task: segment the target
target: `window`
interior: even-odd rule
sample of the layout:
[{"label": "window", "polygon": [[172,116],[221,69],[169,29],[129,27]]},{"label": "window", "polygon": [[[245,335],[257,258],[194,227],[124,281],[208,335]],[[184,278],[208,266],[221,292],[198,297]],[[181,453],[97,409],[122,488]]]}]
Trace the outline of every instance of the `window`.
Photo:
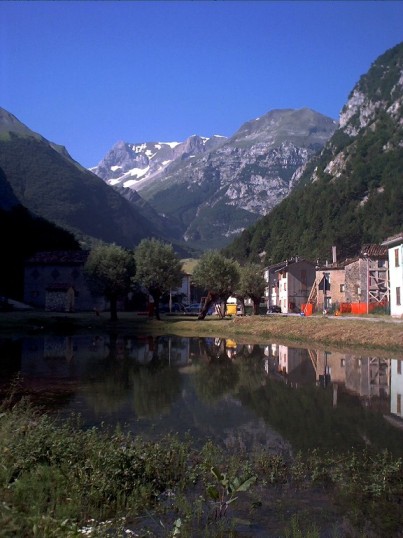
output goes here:
[{"label": "window", "polygon": [[394,250],[395,258],[395,267],[399,267],[400,266],[399,253],[399,248],[397,248]]},{"label": "window", "polygon": [[396,287],[396,305],[399,306],[401,305],[401,300],[400,287]]},{"label": "window", "polygon": [[378,268],[383,268],[387,265],[386,264],[385,260],[380,260],[382,259],[378,260]]},{"label": "window", "polygon": [[341,367],[345,367],[345,359],[343,359],[345,358],[341,359]]},{"label": "window", "polygon": [[397,360],[397,372],[400,376],[402,373],[402,360]]},{"label": "window", "polygon": [[340,284],[340,292],[343,292],[341,293],[345,292],[345,284]]}]

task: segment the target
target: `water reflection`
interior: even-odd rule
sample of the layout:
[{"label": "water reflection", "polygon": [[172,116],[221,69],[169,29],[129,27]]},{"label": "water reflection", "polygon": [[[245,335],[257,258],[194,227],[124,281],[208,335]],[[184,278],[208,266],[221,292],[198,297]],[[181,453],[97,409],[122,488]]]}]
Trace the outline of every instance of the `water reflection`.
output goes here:
[{"label": "water reflection", "polygon": [[371,445],[378,449],[386,448],[403,455],[403,420],[401,402],[403,391],[402,360],[380,358],[375,356],[359,357],[353,354],[289,347],[270,343],[266,345],[241,344],[233,340],[214,338],[146,337],[139,339],[115,335],[105,337],[69,336],[33,337],[20,340],[6,339],[0,341],[1,372],[0,382],[3,389],[17,372],[21,375],[23,390],[64,417],[73,412],[80,413],[85,427],[103,422],[113,425],[120,423],[135,433],[151,436],[172,431],[182,433],[186,432],[203,441],[210,437],[231,447],[245,447],[258,444],[276,451],[286,452],[316,447],[341,449]]}]

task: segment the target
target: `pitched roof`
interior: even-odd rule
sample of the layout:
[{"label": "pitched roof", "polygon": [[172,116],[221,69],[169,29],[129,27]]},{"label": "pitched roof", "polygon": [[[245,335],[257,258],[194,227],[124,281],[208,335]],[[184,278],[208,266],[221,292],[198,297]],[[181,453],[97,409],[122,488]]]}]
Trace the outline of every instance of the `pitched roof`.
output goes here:
[{"label": "pitched roof", "polygon": [[385,260],[388,256],[388,250],[386,246],[379,244],[367,244],[362,246],[360,253],[361,256],[365,256],[377,258],[385,258]]}]

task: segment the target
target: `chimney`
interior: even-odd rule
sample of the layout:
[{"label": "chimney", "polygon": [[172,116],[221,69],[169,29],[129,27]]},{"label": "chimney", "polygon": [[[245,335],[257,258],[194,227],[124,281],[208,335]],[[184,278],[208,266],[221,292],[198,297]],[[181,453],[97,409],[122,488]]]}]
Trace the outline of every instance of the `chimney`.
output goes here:
[{"label": "chimney", "polygon": [[332,246],[332,260],[333,264],[336,264],[337,263],[337,259],[336,246]]}]

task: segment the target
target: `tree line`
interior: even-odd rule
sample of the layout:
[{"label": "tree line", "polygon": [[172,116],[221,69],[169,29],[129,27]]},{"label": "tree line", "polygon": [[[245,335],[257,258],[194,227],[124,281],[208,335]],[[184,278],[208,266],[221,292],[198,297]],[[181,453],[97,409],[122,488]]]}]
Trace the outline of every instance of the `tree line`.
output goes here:
[{"label": "tree line", "polygon": [[[96,295],[103,296],[109,301],[111,321],[117,321],[117,303],[137,286],[145,289],[154,301],[154,312],[156,319],[160,319],[160,303],[163,296],[172,290],[180,287],[184,274],[181,262],[172,245],[153,238],[142,240],[136,248],[132,251],[114,244],[96,246],[91,251],[84,268],[84,272],[90,291]],[[198,261],[192,276],[192,283],[206,291],[206,300],[197,319],[204,319],[212,304],[219,304],[219,314],[224,317],[228,298],[233,295],[240,300],[244,310],[244,300],[249,297],[253,304],[253,313],[258,313],[259,305],[266,286],[261,265],[251,263],[242,266],[235,260],[226,257],[218,251],[212,250],[205,252]]]}]

